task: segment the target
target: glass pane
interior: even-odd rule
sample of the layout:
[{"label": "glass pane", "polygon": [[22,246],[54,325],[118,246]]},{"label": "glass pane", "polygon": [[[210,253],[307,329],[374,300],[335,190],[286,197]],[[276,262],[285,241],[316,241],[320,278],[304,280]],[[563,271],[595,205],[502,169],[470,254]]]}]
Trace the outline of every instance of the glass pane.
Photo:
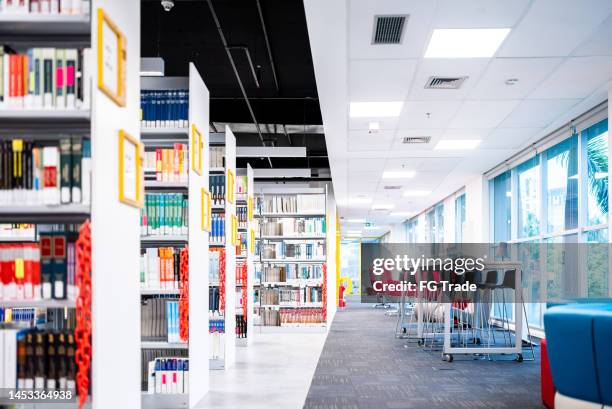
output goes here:
[{"label": "glass pane", "polygon": [[512,172],[508,171],[497,176],[491,181],[492,189],[493,221],[492,219],[494,243],[510,241],[511,237],[511,173]]},{"label": "glass pane", "polygon": [[539,155],[521,164],[517,167],[518,179],[518,233],[519,237],[530,237],[539,235],[540,229],[540,196],[539,192],[540,186],[540,174]]},{"label": "glass pane", "polygon": [[546,178],[547,212],[547,228],[548,232],[555,232],[569,229],[573,229],[577,227],[578,212],[578,175],[577,152],[577,136],[573,136],[546,151]]},{"label": "glass pane", "polygon": [[[586,251],[587,297],[609,297],[609,282],[607,245],[591,244],[593,245],[586,244]],[[583,239],[587,243],[608,243],[608,229],[599,229],[584,233]]]},{"label": "glass pane", "polygon": [[459,243],[463,242],[464,231],[465,225],[466,215],[466,211],[465,194],[463,194],[455,199],[455,242]]},{"label": "glass pane", "polygon": [[585,135],[587,156],[587,223],[590,225],[607,224],[608,204],[608,121],[604,120],[584,130],[582,135]]},{"label": "glass pane", "polygon": [[435,242],[438,243],[443,243],[444,241],[444,223],[443,212],[444,208],[443,204],[438,204],[435,209],[436,213],[436,233]]}]

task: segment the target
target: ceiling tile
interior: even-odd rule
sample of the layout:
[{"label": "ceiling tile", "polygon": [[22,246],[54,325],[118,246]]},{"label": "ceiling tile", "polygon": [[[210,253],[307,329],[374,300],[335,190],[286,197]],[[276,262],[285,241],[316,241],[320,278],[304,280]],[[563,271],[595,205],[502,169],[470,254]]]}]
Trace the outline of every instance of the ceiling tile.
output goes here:
[{"label": "ceiling tile", "polygon": [[376,172],[380,173],[383,171],[386,161],[386,157],[380,158],[353,158],[349,159],[349,174],[352,174],[354,172]]},{"label": "ceiling tile", "polygon": [[444,128],[455,114],[461,105],[461,101],[407,101],[404,106],[398,125],[401,128],[416,128],[427,129]]},{"label": "ceiling tile", "polygon": [[474,129],[466,128],[461,128],[457,129],[453,128],[449,128],[445,130],[441,139],[479,139],[483,140],[492,132],[493,128],[472,128]]},{"label": "ceiling tile", "polygon": [[530,0],[463,0],[459,1],[455,0],[440,0],[432,26],[436,28],[505,28],[514,26],[530,2]]},{"label": "ceiling tile", "polygon": [[572,56],[612,56],[612,15],[610,15],[591,36],[576,48],[572,54]]},{"label": "ceiling tile", "polygon": [[534,2],[526,15],[512,31],[502,46],[497,55],[504,57],[544,57],[567,56],[595,30],[608,16],[612,11],[612,1],[606,0],[539,0]]},{"label": "ceiling tile", "polygon": [[349,131],[347,143],[348,145],[348,151],[354,152],[357,151],[390,150],[393,140],[394,131],[384,130],[380,130],[375,133],[369,133],[369,131],[361,130],[357,131]]},{"label": "ceiling tile", "polygon": [[[559,65],[562,60],[561,58],[495,58],[491,63],[482,77],[469,96],[470,99],[523,99],[537,86]],[[509,79],[516,79],[519,81],[513,85],[507,85],[505,81]]]},{"label": "ceiling tile", "polygon": [[590,94],[597,88],[612,79],[612,57],[604,56],[596,57],[572,57],[565,60],[554,73],[529,95],[529,98],[557,98],[561,99],[584,98]]},{"label": "ceiling tile", "polygon": [[[477,58],[479,59],[422,59],[410,92],[409,99],[416,100],[446,100],[461,99],[468,95],[472,88],[476,85],[486,66],[489,60],[487,59]],[[431,76],[454,77],[468,77],[463,83],[459,89],[427,89],[425,86]]]},{"label": "ceiling tile", "polygon": [[[382,59],[397,58],[418,58],[422,56],[429,33],[429,26],[436,7],[436,1],[408,0],[399,1],[395,0],[353,0],[349,3],[349,58],[378,58]],[[374,25],[374,15],[397,15],[409,15],[405,25],[401,44],[393,45],[371,45]]]},{"label": "ceiling tile", "polygon": [[466,101],[454,117],[449,126],[452,128],[492,128],[498,126],[510,113],[518,105],[520,101],[514,100],[508,100],[506,101]]},{"label": "ceiling tile", "polygon": [[539,132],[543,128],[498,128],[485,138],[479,147],[481,149],[518,149],[527,141]]},{"label": "ceiling tile", "polygon": [[407,60],[354,60],[350,61],[349,67],[350,101],[403,101],[408,93],[410,85],[412,81],[418,60],[414,59]]},{"label": "ceiling tile", "polygon": [[567,99],[561,100],[524,100],[504,121],[500,126],[505,127],[545,127],[573,106],[579,102],[579,100]]}]

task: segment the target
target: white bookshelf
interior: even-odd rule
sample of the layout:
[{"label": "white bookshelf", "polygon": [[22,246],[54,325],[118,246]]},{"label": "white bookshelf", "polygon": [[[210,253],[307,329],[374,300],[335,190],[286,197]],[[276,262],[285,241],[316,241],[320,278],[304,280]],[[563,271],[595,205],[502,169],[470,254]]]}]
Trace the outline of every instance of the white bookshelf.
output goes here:
[{"label": "white bookshelf", "polygon": [[225,243],[210,243],[211,247],[222,247],[225,252],[225,279],[224,283],[225,293],[225,306],[222,318],[224,322],[224,332],[219,336],[222,354],[214,357],[212,353],[217,337],[214,333],[209,339],[209,361],[211,370],[225,370],[233,366],[235,361],[236,336],[235,332],[236,322],[236,302],[235,298],[236,286],[236,247],[232,243],[232,215],[236,215],[236,194],[232,203],[228,199],[228,173],[232,172],[236,179],[236,139],[230,128],[226,126],[224,134],[215,134],[215,144],[225,146],[225,167],[210,168],[210,174],[225,175],[225,200],[223,206],[213,206],[213,212],[220,212],[225,214]]},{"label": "white bookshelf", "polygon": [[[118,201],[118,131],[122,129],[136,139],[140,138],[138,119],[139,114],[140,2],[119,0],[92,0],[89,16],[14,14],[0,13],[0,34],[3,38],[3,44],[14,45],[17,50],[32,47],[65,47],[92,48],[90,69],[82,81],[91,84],[89,105],[80,109],[32,109],[0,108],[0,139],[24,137],[33,140],[54,140],[60,135],[80,135],[90,137],[92,158],[91,165],[91,207],[82,205],[46,206],[0,206],[0,220],[11,222],[52,224],[81,223],[87,219],[91,220],[91,363],[89,367],[89,393],[85,406],[97,409],[115,406],[118,395],[125,407],[140,407],[141,400],[139,376],[141,367],[134,357],[139,355],[139,286],[137,276],[133,272],[138,269],[138,230],[139,210]],[[98,21],[96,17],[98,8],[102,9],[119,28],[127,40],[125,45],[126,63],[124,70],[126,87],[125,106],[120,107],[97,87],[97,41]],[[75,308],[76,302],[67,300],[37,300],[33,301],[2,301],[2,307]],[[121,363],[121,372],[108,362],[109,355]]]},{"label": "white bookshelf", "polygon": [[[142,407],[148,409],[160,407],[169,408],[191,408],[196,406],[209,391],[209,372],[208,349],[209,340],[207,307],[208,303],[208,234],[201,227],[201,189],[209,189],[207,160],[203,161],[203,168],[201,174],[196,173],[192,167],[191,157],[193,150],[190,130],[195,126],[202,135],[203,142],[202,154],[206,155],[208,151],[208,136],[209,92],[194,65],[189,63],[189,77],[141,77],[141,86],[143,90],[189,89],[188,127],[176,128],[160,128],[140,127],[146,149],[165,148],[172,147],[175,142],[188,144],[189,157],[187,166],[189,166],[188,178],[186,182],[146,180],[144,186],[146,192],[174,192],[188,194],[188,234],[176,236],[142,236],[141,247],[174,247],[179,248],[189,245],[189,342],[142,341],[140,345],[142,349],[186,349],[189,360],[189,377],[191,385],[198,385],[198,388],[190,388],[189,394],[165,395],[142,393]],[[141,297],[170,296],[180,296],[180,289],[141,288]]]},{"label": "white bookshelf", "polygon": [[[296,201],[295,208],[282,206],[287,211],[267,211],[262,204],[258,202],[258,208],[255,216],[259,224],[257,239],[260,243],[261,249],[254,262],[261,273],[266,267],[292,265],[300,267],[330,265],[329,260],[334,257],[328,251],[329,230],[328,219],[328,195],[326,187],[314,188],[310,187],[303,190],[292,188],[288,190],[281,188],[267,188],[258,195],[258,200],[263,202],[267,199],[276,202],[276,198],[282,198]],[[265,310],[279,311],[284,310],[306,310],[321,309],[327,307],[323,301],[307,302],[303,300],[288,302],[279,300],[279,304],[264,304],[261,295],[263,291],[275,291],[292,290],[299,291],[305,288],[313,288],[325,289],[329,296],[330,289],[323,275],[318,278],[296,279],[288,279],[284,281],[262,281],[260,276],[255,283],[255,287],[259,292],[259,301],[256,305],[260,316],[259,321],[258,331],[263,333],[274,332],[308,332],[314,330],[318,332],[327,328],[329,314],[324,313],[324,322],[310,323],[283,323],[281,318],[280,325],[263,324]],[[264,257],[263,246],[274,243],[311,244],[322,244],[325,250],[325,256],[312,255],[308,259],[304,256],[298,257],[282,257],[277,253],[275,258]],[[266,224],[287,219],[291,220],[302,219],[308,220],[314,218],[323,219],[325,230],[319,233],[298,233],[264,234]],[[310,208],[299,208],[297,196],[318,195],[323,198],[318,207]],[[331,274],[328,268],[327,277]],[[278,205],[274,210],[279,209]]]}]

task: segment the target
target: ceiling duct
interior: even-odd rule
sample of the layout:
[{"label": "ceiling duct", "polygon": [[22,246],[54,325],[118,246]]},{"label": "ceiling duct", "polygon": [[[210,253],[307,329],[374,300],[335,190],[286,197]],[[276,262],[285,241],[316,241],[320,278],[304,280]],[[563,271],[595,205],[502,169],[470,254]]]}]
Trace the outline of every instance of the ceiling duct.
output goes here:
[{"label": "ceiling duct", "polygon": [[384,188],[384,190],[398,190],[402,188],[402,186],[400,185],[385,185]]},{"label": "ceiling duct", "polygon": [[464,81],[468,78],[467,76],[457,77],[446,77],[430,76],[425,86],[425,89],[459,89],[462,85]]},{"label": "ceiling duct", "polygon": [[430,136],[418,136],[416,137],[405,137],[402,139],[402,143],[405,144],[426,144],[430,142],[431,138]]},{"label": "ceiling duct", "polygon": [[383,16],[375,16],[374,32],[373,33],[372,44],[400,44],[402,40],[403,32],[407,15],[385,15]]}]

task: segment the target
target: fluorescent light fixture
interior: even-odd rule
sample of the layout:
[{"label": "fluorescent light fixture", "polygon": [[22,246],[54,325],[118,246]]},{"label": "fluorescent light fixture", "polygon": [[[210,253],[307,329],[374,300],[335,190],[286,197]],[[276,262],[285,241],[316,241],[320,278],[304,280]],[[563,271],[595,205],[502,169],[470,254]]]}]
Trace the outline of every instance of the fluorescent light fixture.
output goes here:
[{"label": "fluorescent light fixture", "polygon": [[390,216],[396,217],[410,217],[416,214],[413,212],[400,211],[398,212],[392,212],[391,211]]},{"label": "fluorescent light fixture", "polygon": [[375,204],[372,206],[372,210],[390,210],[394,208],[396,206],[392,204]]},{"label": "fluorescent light fixture", "polygon": [[432,191],[420,190],[406,190],[408,191],[404,191],[403,196],[406,197],[423,197],[428,196],[431,192]]},{"label": "fluorescent light fixture", "polygon": [[417,172],[413,171],[384,171],[382,177],[384,179],[402,179],[413,178]]},{"label": "fluorescent light fixture", "polygon": [[468,150],[475,149],[481,142],[481,140],[475,139],[447,139],[443,140],[440,140],[437,144],[434,149],[439,150]]},{"label": "fluorescent light fixture", "polygon": [[364,219],[348,219],[347,222],[350,223],[360,223],[362,224],[366,222],[366,220]]},{"label": "fluorescent light fixture", "polygon": [[378,229],[378,227],[374,225],[369,225],[371,226],[365,226],[364,228],[367,230],[371,230]]},{"label": "fluorescent light fixture", "polygon": [[506,191],[505,196],[511,198],[512,196],[512,192],[510,191]]},{"label": "fluorescent light fixture", "polygon": [[375,133],[380,129],[380,125],[379,122],[369,122],[369,132],[371,133]]},{"label": "fluorescent light fixture", "polygon": [[347,230],[346,234],[355,235],[361,235],[362,233],[362,231],[358,230]]},{"label": "fluorescent light fixture", "polygon": [[354,118],[375,117],[397,117],[400,115],[403,105],[403,101],[392,101],[390,102],[351,102],[349,115]]},{"label": "fluorescent light fixture", "polygon": [[511,30],[508,28],[500,28],[478,29],[475,28],[471,29],[435,29],[430,40],[424,58],[489,58],[494,56],[500,46]]}]

